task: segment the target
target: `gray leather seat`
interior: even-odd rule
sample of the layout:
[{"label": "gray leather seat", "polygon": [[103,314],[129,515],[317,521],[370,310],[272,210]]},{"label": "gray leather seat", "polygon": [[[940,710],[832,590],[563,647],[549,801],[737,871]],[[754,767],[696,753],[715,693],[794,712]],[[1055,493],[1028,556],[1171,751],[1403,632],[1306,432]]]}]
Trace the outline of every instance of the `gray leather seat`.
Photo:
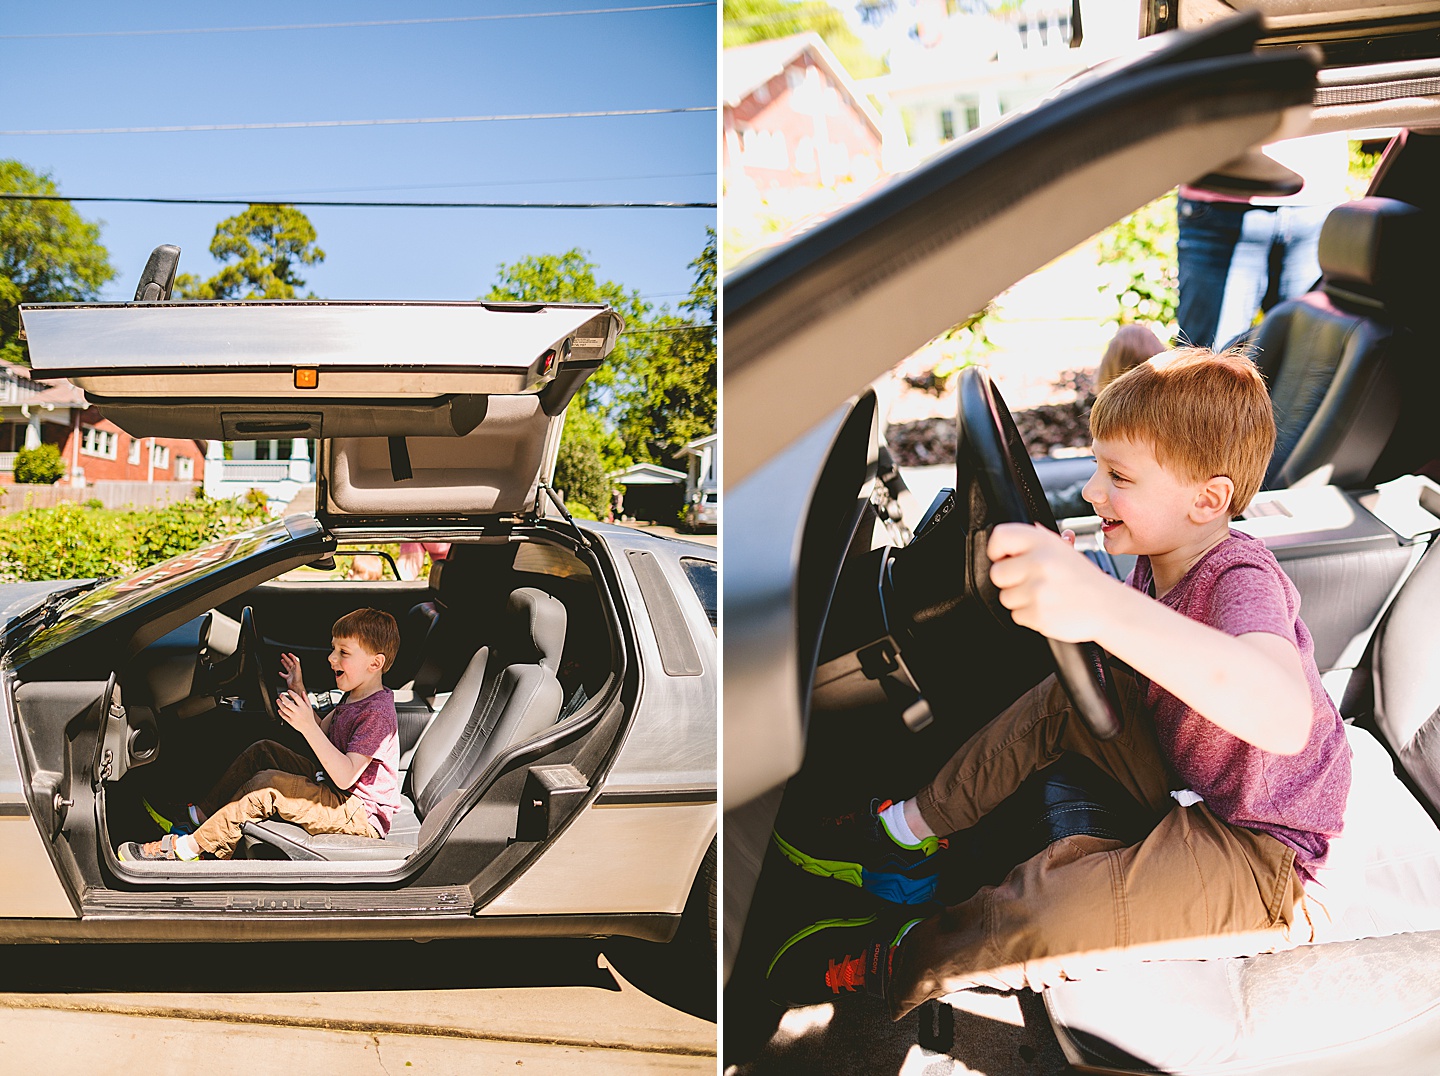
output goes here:
[{"label": "gray leather seat", "polygon": [[405,858],[419,842],[425,821],[443,800],[474,782],[493,759],[513,745],[533,737],[557,720],[564,697],[557,675],[564,647],[567,619],[564,603],[533,587],[512,591],[506,606],[503,641],[476,651],[447,701],[420,738],[404,782],[402,808],[393,819],[390,834],[383,840],[334,834],[311,834],[298,826],[276,820],[246,824],[245,836],[294,860],[380,860]]},{"label": "gray leather seat", "polygon": [[[1433,1072],[1440,1050],[1440,837],[1433,819],[1440,796],[1440,638],[1433,613],[1440,601],[1440,549],[1431,548],[1401,590],[1377,632],[1372,659],[1373,713],[1358,720],[1378,734],[1353,726],[1348,731],[1354,754],[1354,782],[1345,820],[1351,868],[1333,903],[1342,911],[1336,924],[1320,926],[1322,943],[1250,958],[1157,961],[1093,974],[1046,989],[1046,1006],[1069,1063],[1089,1069],[1123,1073],[1290,1073],[1325,1076],[1377,1070],[1399,1073]],[[1397,757],[1412,784],[1408,789],[1395,774]]]},{"label": "gray leather seat", "polygon": [[1256,362],[1269,384],[1278,430],[1276,445],[1263,488],[1286,488],[1303,479],[1353,488],[1370,480],[1402,421],[1402,399],[1426,369],[1416,336],[1409,327],[1420,280],[1426,278],[1429,253],[1423,238],[1424,214],[1412,205],[1386,198],[1364,198],[1337,206],[1325,220],[1318,247],[1322,278],[1318,289],[1273,307],[1251,337]]}]

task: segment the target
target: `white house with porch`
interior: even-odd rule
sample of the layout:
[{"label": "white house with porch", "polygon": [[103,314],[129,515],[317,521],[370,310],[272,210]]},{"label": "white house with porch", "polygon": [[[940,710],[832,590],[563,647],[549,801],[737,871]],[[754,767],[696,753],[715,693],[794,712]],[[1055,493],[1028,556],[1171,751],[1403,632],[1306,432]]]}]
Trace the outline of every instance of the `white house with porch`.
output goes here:
[{"label": "white house with porch", "polygon": [[315,474],[312,445],[306,438],[230,442],[230,458],[226,459],[225,442],[215,440],[208,443],[203,487],[207,496],[220,498],[243,497],[252,489],[259,489],[265,494],[273,511],[277,511],[294,499],[302,488],[315,484]]}]

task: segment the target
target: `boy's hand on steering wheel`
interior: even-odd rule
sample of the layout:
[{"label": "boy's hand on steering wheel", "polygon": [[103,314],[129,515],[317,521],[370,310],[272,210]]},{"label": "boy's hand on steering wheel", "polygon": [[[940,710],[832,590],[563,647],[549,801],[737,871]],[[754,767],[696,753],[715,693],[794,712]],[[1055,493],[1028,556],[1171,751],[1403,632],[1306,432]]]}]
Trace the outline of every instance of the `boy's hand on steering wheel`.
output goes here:
[{"label": "boy's hand on steering wheel", "polygon": [[1015,622],[1061,642],[1088,642],[1101,635],[1108,606],[1107,597],[1114,582],[1073,548],[1073,532],[1062,537],[1038,525],[1000,524],[993,529],[987,548],[991,580],[1000,590],[999,601],[1010,611]]}]

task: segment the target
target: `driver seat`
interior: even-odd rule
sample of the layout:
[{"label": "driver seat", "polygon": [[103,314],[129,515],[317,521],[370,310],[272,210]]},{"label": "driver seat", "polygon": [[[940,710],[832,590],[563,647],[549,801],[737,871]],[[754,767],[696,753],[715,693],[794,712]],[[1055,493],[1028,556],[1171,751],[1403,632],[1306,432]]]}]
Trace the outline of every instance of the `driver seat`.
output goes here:
[{"label": "driver seat", "polygon": [[493,647],[481,647],[473,656],[448,700],[420,738],[402,788],[402,806],[392,821],[390,834],[382,840],[339,834],[311,834],[300,826],[277,820],[247,823],[243,829],[249,852],[295,860],[392,860],[406,858],[426,836],[425,821],[445,815],[435,808],[472,784],[492,761],[511,746],[533,737],[557,721],[564,696],[557,676],[565,641],[568,615],[562,601],[536,588],[519,588],[509,595],[504,618],[504,638]]},{"label": "driver seat", "polygon": [[[1299,1073],[1328,1076],[1372,1070],[1379,1063],[1388,1072],[1431,1072],[1440,1049],[1440,833],[1433,819],[1440,800],[1440,639],[1433,630],[1433,610],[1440,601],[1440,550],[1430,547],[1375,633],[1372,663],[1373,719],[1363,719],[1379,736],[1353,724],[1346,728],[1354,754],[1352,793],[1345,820],[1351,844],[1337,838],[1331,855],[1349,861],[1348,885],[1329,886],[1338,922],[1317,927],[1318,942],[1285,952],[1244,958],[1162,960],[1132,964],[1049,986],[1044,995],[1048,1013],[1070,1065],[1114,1073]],[[1412,787],[1395,775],[1397,757]]]}]

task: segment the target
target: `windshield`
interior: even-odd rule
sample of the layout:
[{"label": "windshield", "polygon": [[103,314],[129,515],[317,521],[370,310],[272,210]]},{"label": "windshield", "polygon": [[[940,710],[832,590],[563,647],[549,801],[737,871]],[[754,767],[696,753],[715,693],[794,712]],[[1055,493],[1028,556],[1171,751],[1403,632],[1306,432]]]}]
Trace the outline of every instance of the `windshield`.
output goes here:
[{"label": "windshield", "polygon": [[286,520],[272,522],[246,532],[223,538],[145,569],[131,576],[103,581],[75,600],[55,622],[34,633],[7,655],[7,663],[15,667],[40,657],[76,638],[235,563],[271,551],[294,540],[321,533],[317,521],[304,517],[291,517]]}]

